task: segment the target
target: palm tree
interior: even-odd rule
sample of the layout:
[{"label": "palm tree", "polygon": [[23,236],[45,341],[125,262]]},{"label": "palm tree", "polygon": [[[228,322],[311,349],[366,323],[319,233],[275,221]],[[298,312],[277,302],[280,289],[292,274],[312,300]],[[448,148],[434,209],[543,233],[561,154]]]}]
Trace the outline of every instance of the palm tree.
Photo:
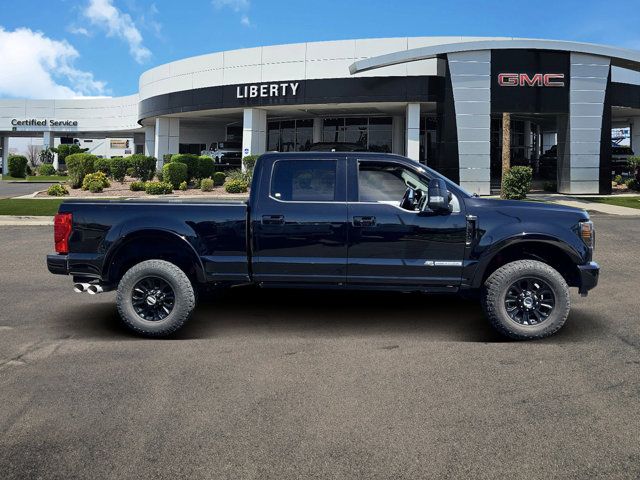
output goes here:
[{"label": "palm tree", "polygon": [[507,173],[510,168],[510,143],[511,138],[510,133],[510,113],[506,112],[503,112],[502,123],[502,169],[501,192],[501,196],[504,196],[504,183]]}]

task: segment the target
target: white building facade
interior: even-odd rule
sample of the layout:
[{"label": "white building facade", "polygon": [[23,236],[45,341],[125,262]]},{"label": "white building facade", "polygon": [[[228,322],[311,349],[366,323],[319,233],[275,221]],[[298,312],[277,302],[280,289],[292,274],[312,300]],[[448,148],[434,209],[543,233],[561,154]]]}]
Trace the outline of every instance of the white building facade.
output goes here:
[{"label": "white building facade", "polygon": [[7,155],[9,137],[41,136],[45,146],[72,141],[85,145],[101,141],[110,146],[94,152],[105,157],[139,152],[157,157],[159,167],[167,154],[201,152],[212,143],[226,140],[241,143],[243,156],[271,151],[306,151],[315,143],[348,143],[360,150],[399,153],[436,169],[472,191],[488,195],[500,182],[501,118],[504,111],[512,114],[512,164],[532,165],[536,179],[554,184],[563,193],[607,193],[611,186],[611,126],[631,125],[633,147],[640,151],[640,89],[637,72],[640,67],[640,52],[571,42],[503,38],[417,37],[304,43],[253,48],[213,53],[165,64],[141,74],[138,94],[118,98],[59,100],[0,99],[0,134],[3,160]]}]

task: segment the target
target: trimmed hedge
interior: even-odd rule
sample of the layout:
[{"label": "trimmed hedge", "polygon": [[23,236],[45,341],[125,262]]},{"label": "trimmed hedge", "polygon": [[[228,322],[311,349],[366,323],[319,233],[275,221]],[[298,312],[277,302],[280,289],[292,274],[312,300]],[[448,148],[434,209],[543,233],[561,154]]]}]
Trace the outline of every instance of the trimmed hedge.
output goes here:
[{"label": "trimmed hedge", "polygon": [[86,175],[94,172],[94,163],[97,157],[91,154],[85,153],[77,153],[66,156],[66,164],[69,178],[69,182],[72,188],[78,188],[81,186]]},{"label": "trimmed hedge", "polygon": [[27,174],[27,167],[28,161],[26,157],[21,155],[11,155],[8,159],[8,172],[11,177],[18,178],[25,178]]},{"label": "trimmed hedge", "polygon": [[162,171],[163,182],[170,183],[176,190],[179,186],[182,182],[188,181],[188,167],[186,164],[179,162],[175,162],[172,162],[164,165]]},{"label": "trimmed hedge", "polygon": [[504,199],[514,199],[519,200],[524,199],[530,190],[532,181],[532,168],[523,166],[515,166],[508,170],[502,182],[502,192],[501,197]]},{"label": "trimmed hedge", "polygon": [[54,184],[56,185],[51,185],[47,190],[47,195],[52,196],[61,196],[68,195],[69,193],[65,186],[64,186],[60,184]]},{"label": "trimmed hedge", "polygon": [[139,181],[135,181],[130,184],[130,190],[133,191],[144,191],[145,189],[145,183],[147,182]]},{"label": "trimmed hedge", "polygon": [[52,164],[43,164],[39,166],[38,170],[38,174],[42,176],[49,176],[53,175],[57,172],[56,171]]},{"label": "trimmed hedge", "polygon": [[145,184],[145,192],[148,194],[154,195],[169,194],[173,192],[173,188],[171,184],[167,182],[156,182],[150,181]]},{"label": "trimmed hedge", "polygon": [[111,174],[111,160],[106,158],[97,158],[94,162],[94,171],[97,172],[101,172],[105,174],[106,176],[110,176]]},{"label": "trimmed hedge", "polygon": [[130,166],[133,170],[133,176],[143,181],[151,180],[155,176],[156,166],[156,161],[155,157],[147,156],[140,154],[134,154],[127,158]]},{"label": "trimmed hedge", "polygon": [[101,191],[105,188],[109,187],[110,183],[106,175],[102,172],[94,172],[86,175],[83,180],[82,187],[83,190],[88,190],[95,193]]},{"label": "trimmed hedge", "polygon": [[224,172],[215,172],[213,175],[213,182],[215,186],[222,186],[226,180],[226,176]]},{"label": "trimmed hedge", "polygon": [[199,174],[199,157],[195,155],[191,154],[176,154],[171,157],[171,163],[176,163],[176,162],[184,164],[187,166],[187,181],[190,181],[191,179],[198,178]]},{"label": "trimmed hedge", "polygon": [[199,156],[198,159],[198,174],[197,178],[203,179],[208,178],[212,176],[214,172],[214,162],[212,157],[206,156]]},{"label": "trimmed hedge", "polygon": [[123,184],[126,174],[127,170],[129,167],[129,163],[128,159],[120,157],[113,157],[111,160],[110,169],[111,175],[113,179]]},{"label": "trimmed hedge", "polygon": [[247,171],[252,171],[255,167],[257,160],[259,157],[259,155],[249,155],[242,158],[242,163]]},{"label": "trimmed hedge", "polygon": [[225,183],[224,187],[227,193],[247,193],[249,185],[246,181],[238,179],[237,180],[231,179]]},{"label": "trimmed hedge", "polygon": [[203,192],[209,192],[213,190],[214,182],[211,178],[203,178],[200,183],[200,187]]}]

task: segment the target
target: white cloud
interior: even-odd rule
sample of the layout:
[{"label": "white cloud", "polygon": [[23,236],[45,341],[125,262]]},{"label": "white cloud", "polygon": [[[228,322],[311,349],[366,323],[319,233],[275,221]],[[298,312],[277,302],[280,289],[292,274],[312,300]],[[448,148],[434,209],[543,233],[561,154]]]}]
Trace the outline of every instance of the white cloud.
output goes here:
[{"label": "white cloud", "polygon": [[251,21],[247,13],[250,7],[250,0],[212,0],[212,3],[216,9],[228,8],[232,10],[237,13],[242,13],[240,20],[241,25],[247,27],[251,27]]},{"label": "white cloud", "polygon": [[70,98],[82,96],[103,96],[107,94],[106,83],[95,79],[92,73],[75,68],[73,63],[80,56],[76,49],[65,40],[61,41],[50,39],[41,32],[35,32],[26,28],[20,28],[13,31],[7,31],[0,27],[0,58],[2,58],[2,74],[0,74],[0,95],[10,97],[33,98]]},{"label": "white cloud", "polygon": [[90,0],[88,5],[83,13],[89,19],[92,24],[104,29],[106,29],[108,36],[121,38],[128,43],[130,53],[135,60],[139,63],[143,63],[151,57],[151,51],[143,45],[143,37],[133,21],[130,15],[122,12],[113,5],[113,0]]},{"label": "white cloud", "polygon": [[212,0],[213,5],[217,8],[221,8],[228,7],[232,9],[237,12],[244,11],[248,10],[250,5],[249,0]]},{"label": "white cloud", "polygon": [[86,36],[90,36],[89,32],[86,28],[82,27],[78,27],[73,25],[71,25],[67,27],[67,31],[73,34],[78,35]]}]

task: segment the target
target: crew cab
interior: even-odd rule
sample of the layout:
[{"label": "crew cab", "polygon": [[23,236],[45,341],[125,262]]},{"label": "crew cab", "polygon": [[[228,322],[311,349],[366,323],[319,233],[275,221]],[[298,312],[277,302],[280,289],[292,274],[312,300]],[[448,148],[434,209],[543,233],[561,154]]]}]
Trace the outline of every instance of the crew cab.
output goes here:
[{"label": "crew cab", "polygon": [[164,336],[176,331],[187,321],[196,305],[196,293],[204,287],[227,288],[253,284],[264,287],[389,290],[402,292],[455,293],[478,297],[492,326],[507,337],[518,339],[541,338],[555,333],[566,321],[570,307],[569,287],[576,287],[583,296],[598,283],[599,266],[592,260],[595,231],[585,210],[541,203],[480,198],[469,193],[440,174],[409,159],[397,155],[360,152],[265,153],[257,160],[248,201],[192,200],[158,200],[64,201],[55,219],[55,253],[47,257],[49,272],[73,276],[76,291],[94,293],[117,289],[116,302],[122,321],[133,330],[146,336]]}]

